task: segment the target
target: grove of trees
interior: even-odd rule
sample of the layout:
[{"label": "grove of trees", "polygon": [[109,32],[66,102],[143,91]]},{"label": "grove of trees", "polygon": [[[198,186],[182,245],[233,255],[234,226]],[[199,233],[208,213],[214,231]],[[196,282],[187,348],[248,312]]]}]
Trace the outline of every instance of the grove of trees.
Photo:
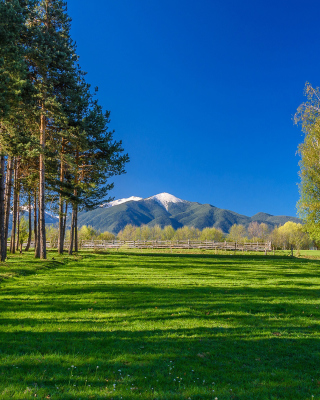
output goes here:
[{"label": "grove of trees", "polygon": [[[77,249],[77,217],[79,209],[93,209],[104,200],[114,185],[108,181],[110,177],[123,173],[129,155],[124,154],[121,141],[114,140],[112,131],[108,129],[110,112],[102,109],[96,97],[97,91],[91,90],[80,67],[75,44],[70,35],[70,19],[68,15],[66,2],[59,0],[0,0],[0,260],[4,261],[7,256],[7,238],[11,236],[10,252],[15,252],[27,230],[29,247],[32,233],[35,239],[35,257],[46,259],[46,238],[45,211],[49,208],[59,214],[58,243],[58,252],[63,253],[63,244],[66,233],[66,214],[72,212],[69,253]],[[21,207],[29,211],[28,221],[21,225],[19,220]],[[12,215],[12,233],[8,233],[10,212]]]},{"label": "grove of trees", "polygon": [[272,241],[272,246],[276,249],[290,249],[292,245],[296,249],[308,249],[312,246],[313,242],[305,231],[304,226],[290,221],[285,223],[283,226],[277,227],[272,230],[264,223],[259,223],[255,221],[250,223],[247,228],[241,224],[234,224],[230,229],[227,235],[220,230],[213,227],[201,230],[191,227],[185,226],[176,230],[174,230],[171,226],[167,226],[162,229],[157,225],[150,227],[146,225],[139,227],[131,225],[127,225],[123,230],[118,233],[117,238],[121,240],[198,240],[204,241],[207,240],[219,242],[225,241],[242,243],[247,242],[261,242]]}]

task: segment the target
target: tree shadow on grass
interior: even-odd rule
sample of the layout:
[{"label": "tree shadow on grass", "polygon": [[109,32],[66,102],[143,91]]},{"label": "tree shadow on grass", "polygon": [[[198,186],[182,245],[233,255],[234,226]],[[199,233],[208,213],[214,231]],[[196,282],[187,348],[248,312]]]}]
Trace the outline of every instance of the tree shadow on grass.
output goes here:
[{"label": "tree shadow on grass", "polygon": [[[184,398],[184,394],[196,387],[195,399],[212,399],[212,381],[216,382],[214,388],[219,397],[245,400],[274,398],[279,399],[304,399],[320,393],[318,385],[313,380],[317,375],[320,346],[319,339],[304,338],[290,339],[276,337],[269,339],[260,339],[253,336],[244,337],[234,329],[212,329],[198,328],[190,329],[145,330],[132,332],[120,330],[109,332],[93,331],[73,332],[31,332],[12,335],[1,333],[1,343],[6,350],[1,353],[0,379],[10,375],[10,384],[20,385],[21,376],[25,387],[31,387],[36,383],[38,387],[54,390],[56,386],[64,390],[64,398],[69,399],[68,391],[74,390],[74,383],[78,388],[80,397],[85,399],[85,383],[90,384],[97,395],[102,391],[108,396],[108,391],[112,392],[114,382],[120,392],[132,387],[161,389],[163,394],[156,397],[160,399]],[[183,376],[183,384],[179,388],[176,379]],[[71,365],[77,366],[69,380]],[[14,365],[11,364],[10,354],[14,354]],[[130,399],[135,397],[129,393],[125,398]],[[230,397],[230,388],[235,397]]]},{"label": "tree shadow on grass", "polygon": [[[250,286],[252,281],[244,279],[244,266],[249,263],[241,257],[234,259],[211,256],[201,262],[202,255],[196,256],[193,269],[181,266],[181,255],[161,258],[163,254],[151,259],[142,254],[133,257],[91,255],[62,268],[61,278],[58,271],[51,276],[52,282],[47,282],[45,275],[32,279],[25,286],[1,287],[0,354],[0,396],[6,386],[37,388],[62,399],[88,398],[131,399],[139,398],[152,399],[212,399],[214,395],[222,399],[260,400],[283,399],[305,400],[313,395],[320,397],[318,363],[320,353],[318,300],[320,293],[317,285],[306,286],[306,282],[300,282],[298,287],[278,287],[286,276],[287,265],[281,257],[276,259],[274,283],[262,286],[260,278],[269,279],[270,270],[262,257],[250,258],[256,269],[251,278],[257,281],[257,286]],[[148,283],[144,273],[130,277],[133,259],[140,260],[139,268],[153,270],[153,274],[164,272],[167,280],[163,283],[155,281],[153,286]],[[299,268],[293,279],[315,277],[319,262],[309,260],[301,267],[294,260],[292,266]],[[111,274],[101,275],[105,261],[111,269],[121,267],[122,272],[128,268],[128,274],[118,279]],[[238,281],[222,272],[226,264],[240,275]],[[92,272],[83,281],[81,267],[88,264]],[[180,284],[176,274],[184,267],[184,279]],[[65,267],[71,268],[66,283]],[[70,380],[71,365],[77,366]],[[183,384],[178,385],[177,377],[183,377]],[[1,395],[5,399],[14,397],[10,395]],[[154,396],[151,389],[159,391]],[[174,272],[169,277],[167,270]]]}]

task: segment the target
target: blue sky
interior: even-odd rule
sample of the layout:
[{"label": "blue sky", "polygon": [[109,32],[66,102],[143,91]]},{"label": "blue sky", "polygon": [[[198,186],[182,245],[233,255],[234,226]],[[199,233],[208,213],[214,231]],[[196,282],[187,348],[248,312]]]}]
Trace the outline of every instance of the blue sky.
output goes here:
[{"label": "blue sky", "polygon": [[82,69],[88,72],[87,79],[93,87],[98,86],[100,103],[111,112],[111,129],[115,129],[115,139],[121,139],[131,159],[127,167],[127,174],[116,178],[114,191],[110,194],[116,198],[135,196],[146,197],[162,192],[168,192],[182,199],[207,203],[251,216],[260,211],[280,215],[295,215],[299,197],[298,186],[299,157],[296,153],[298,144],[303,140],[301,129],[293,124],[293,116],[298,106],[304,101],[303,90],[306,80],[315,86],[320,85],[320,34],[318,17],[320,5],[317,1],[171,0],[68,0],[68,11],[72,19],[72,37],[76,41]]}]

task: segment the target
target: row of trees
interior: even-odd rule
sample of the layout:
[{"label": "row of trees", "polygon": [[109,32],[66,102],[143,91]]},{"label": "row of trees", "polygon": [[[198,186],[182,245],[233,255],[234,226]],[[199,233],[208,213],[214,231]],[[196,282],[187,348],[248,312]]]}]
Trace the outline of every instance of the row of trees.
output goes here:
[{"label": "row of trees", "polygon": [[[231,227],[228,234],[223,233],[221,229],[217,229],[213,227],[201,230],[187,226],[174,230],[172,226],[167,226],[162,229],[158,224],[152,227],[145,225],[138,227],[129,224],[116,236],[109,232],[101,232],[96,230],[90,226],[82,226],[78,233],[79,240],[112,240],[116,239],[129,241],[134,240],[199,240],[203,241],[207,240],[219,242],[224,241],[236,242],[240,243],[247,242],[262,242],[271,241],[273,246],[277,249],[290,249],[292,245],[296,249],[309,249],[313,243],[309,236],[305,231],[303,225],[292,222],[288,222],[282,226],[270,230],[268,226],[264,223],[252,222],[246,230],[244,225],[236,224]],[[47,229],[49,233],[48,237],[55,241],[59,231],[56,228],[52,227]],[[67,240],[69,233],[67,232]]]},{"label": "row of trees", "polygon": [[[90,226],[85,225],[80,228],[77,233],[78,240],[114,240],[116,239],[129,241],[134,240],[199,240],[204,241],[206,240],[219,242],[224,241],[243,243],[246,242],[263,242],[270,241],[275,249],[290,249],[292,245],[296,249],[308,249],[315,244],[306,232],[303,225],[292,222],[288,222],[282,226],[270,230],[266,224],[262,223],[252,222],[247,229],[242,225],[233,225],[230,230],[229,234],[225,234],[219,229],[212,227],[201,230],[191,227],[185,227],[174,230],[172,226],[167,226],[162,229],[158,224],[152,227],[145,225],[138,227],[132,225],[128,225],[116,235],[107,231],[101,232]],[[59,235],[59,229],[52,225],[46,225],[46,232],[47,239],[52,246],[57,246]],[[18,243],[22,250],[22,244],[26,242],[28,237],[28,222],[23,216],[20,221],[20,234]],[[70,242],[71,234],[71,230],[66,230],[66,240]],[[27,242],[27,250],[30,245]]]},{"label": "row of trees", "polygon": [[72,212],[69,253],[77,249],[77,221],[78,209],[92,209],[104,200],[114,185],[107,180],[112,176],[123,173],[125,164],[128,160],[128,155],[123,153],[121,141],[115,141],[113,137],[114,132],[108,129],[110,113],[102,109],[96,98],[96,91],[92,92],[78,61],[75,44],[70,36],[70,22],[65,1],[60,0],[0,0],[0,260],[5,261],[7,254],[7,243],[10,212],[12,213],[12,226],[10,251],[14,253],[19,242],[20,228],[19,218],[21,206],[29,210],[28,228],[29,244],[31,239],[32,231],[35,238],[35,256],[46,259],[46,239],[45,212],[48,205],[59,215],[58,246],[59,253],[63,253],[63,244],[66,231],[66,214]]}]

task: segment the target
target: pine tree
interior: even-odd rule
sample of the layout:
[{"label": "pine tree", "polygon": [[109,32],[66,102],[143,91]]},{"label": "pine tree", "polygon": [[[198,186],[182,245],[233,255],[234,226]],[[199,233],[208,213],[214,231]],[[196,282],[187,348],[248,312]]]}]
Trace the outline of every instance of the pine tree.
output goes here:
[{"label": "pine tree", "polygon": [[76,57],[73,44],[70,37],[70,19],[67,14],[66,9],[66,2],[59,0],[41,0],[35,9],[35,13],[29,23],[33,34],[33,39],[28,56],[28,62],[29,70],[33,84],[37,92],[36,97],[38,101],[37,108],[34,109],[35,118],[40,122],[39,137],[40,148],[39,155],[39,227],[38,236],[40,240],[40,258],[46,258],[45,206],[45,169],[46,165],[45,161],[47,146],[51,133],[55,131],[58,124],[63,117],[63,111],[58,100],[61,86],[67,85],[74,80]]}]

